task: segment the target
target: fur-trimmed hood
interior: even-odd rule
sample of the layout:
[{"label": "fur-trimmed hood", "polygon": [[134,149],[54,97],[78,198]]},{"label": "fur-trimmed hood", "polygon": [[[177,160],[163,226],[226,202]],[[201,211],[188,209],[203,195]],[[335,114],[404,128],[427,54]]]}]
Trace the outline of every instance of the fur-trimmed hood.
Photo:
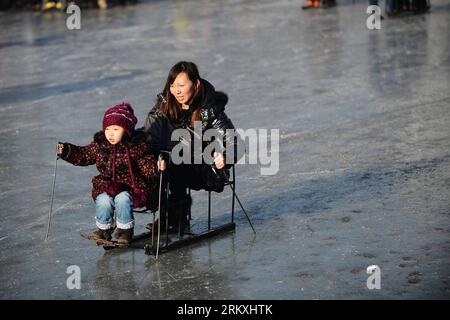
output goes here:
[{"label": "fur-trimmed hood", "polygon": [[[201,109],[205,110],[212,109],[211,111],[215,114],[219,114],[225,110],[225,106],[228,102],[228,95],[225,93],[220,91],[216,91],[214,86],[208,81],[204,79],[201,79],[202,86],[205,93],[205,102]],[[165,117],[165,114],[161,110],[162,105],[165,101],[164,97],[162,93],[158,94],[156,99],[156,103],[154,107],[149,113],[155,113],[159,116]]]},{"label": "fur-trimmed hood", "polygon": [[206,109],[213,108],[214,113],[217,114],[224,111],[225,107],[225,106],[228,102],[228,97],[226,93],[220,91],[216,91],[214,86],[211,83],[204,79],[201,79],[202,86],[204,87],[206,97],[205,102],[203,109]]},{"label": "fur-trimmed hood", "polygon": [[[238,138],[231,134],[227,134],[228,129],[234,129],[234,125],[225,112],[225,107],[228,102],[228,97],[226,93],[215,90],[214,86],[205,79],[201,79],[202,86],[205,96],[205,101],[200,111],[202,125],[202,129],[205,130],[212,128],[216,129],[224,138],[224,145],[234,147],[235,160],[240,158],[236,158],[238,154],[237,148]],[[166,121],[167,118],[161,109],[164,103],[164,96],[158,93],[156,104],[150,111],[147,117],[143,129],[147,136],[147,143],[150,145],[171,150],[171,146],[165,136],[170,137],[172,132],[178,127],[178,124],[174,124],[170,121]],[[163,128],[166,126],[168,134],[162,136]],[[232,161],[237,162],[237,160]]]}]

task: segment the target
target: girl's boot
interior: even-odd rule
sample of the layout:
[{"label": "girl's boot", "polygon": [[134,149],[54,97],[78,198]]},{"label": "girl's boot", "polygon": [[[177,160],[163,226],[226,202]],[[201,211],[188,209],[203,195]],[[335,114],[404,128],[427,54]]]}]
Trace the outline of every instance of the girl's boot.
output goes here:
[{"label": "girl's boot", "polygon": [[116,236],[118,244],[128,245],[131,243],[134,231],[134,228],[127,229],[123,229],[117,228]]},{"label": "girl's boot", "polygon": [[110,241],[112,237],[112,234],[114,230],[114,228],[107,229],[107,230],[98,229],[90,235],[90,239],[93,240],[106,240]]}]

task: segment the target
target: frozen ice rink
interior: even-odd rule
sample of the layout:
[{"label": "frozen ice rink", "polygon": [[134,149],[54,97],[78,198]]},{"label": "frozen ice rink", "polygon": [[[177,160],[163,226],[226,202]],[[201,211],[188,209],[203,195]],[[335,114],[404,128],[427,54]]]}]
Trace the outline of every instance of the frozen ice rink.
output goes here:
[{"label": "frozen ice rink", "polygon": [[[380,31],[366,28],[366,1],[338,1],[338,6],[327,10],[301,11],[302,1],[237,0],[189,1],[144,1],[134,6],[116,6],[103,12],[93,9],[81,11],[81,30],[67,30],[65,12],[0,11],[0,299],[432,299],[450,299],[450,2],[434,0],[429,14],[382,19]],[[105,108],[125,100],[133,104],[141,127],[157,93],[163,88],[170,67],[179,60],[194,61],[199,67],[201,75],[230,96],[226,111],[238,129],[280,129],[279,170],[276,175],[262,176],[258,164],[237,166],[237,191],[257,230],[255,237],[240,208],[236,211],[236,232],[161,255],[158,261],[141,250],[106,252],[78,235],[94,230],[95,207],[91,197],[91,177],[97,173],[95,167],[78,168],[59,160],[49,243],[43,242],[49,214],[57,140],[85,146],[100,127]],[[200,229],[206,222],[207,192],[194,192],[193,225]],[[215,224],[229,219],[230,191],[213,196]],[[366,267],[377,264],[381,270],[381,290],[368,290]],[[66,269],[73,264],[81,268],[81,289],[68,290]],[[150,215],[138,215],[137,234],[150,219]]]}]

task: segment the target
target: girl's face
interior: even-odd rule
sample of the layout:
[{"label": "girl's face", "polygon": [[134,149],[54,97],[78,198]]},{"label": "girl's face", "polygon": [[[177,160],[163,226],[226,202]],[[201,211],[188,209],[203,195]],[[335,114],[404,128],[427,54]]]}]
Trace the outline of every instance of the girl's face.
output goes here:
[{"label": "girl's face", "polygon": [[107,140],[113,145],[114,145],[120,142],[123,136],[125,131],[123,127],[116,125],[111,125],[105,128],[105,135]]},{"label": "girl's face", "polygon": [[170,92],[183,107],[188,107],[194,95],[196,88],[199,84],[199,80],[196,85],[190,80],[186,72],[179,73],[170,87]]}]

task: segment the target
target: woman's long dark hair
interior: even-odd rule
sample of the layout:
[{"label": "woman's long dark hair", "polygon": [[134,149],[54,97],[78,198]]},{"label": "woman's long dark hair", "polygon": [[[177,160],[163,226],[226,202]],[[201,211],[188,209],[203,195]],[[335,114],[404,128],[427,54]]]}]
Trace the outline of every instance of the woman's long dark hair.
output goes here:
[{"label": "woman's long dark hair", "polygon": [[[198,69],[195,63],[192,62],[180,61],[171,68],[163,91],[163,94],[166,100],[162,107],[162,111],[173,121],[178,121],[181,117],[182,106],[170,92],[170,87],[181,72],[185,72],[190,80],[193,82],[194,86],[196,86],[197,82],[201,80]],[[195,91],[190,105],[193,110],[193,113],[191,119],[191,126],[194,127],[194,121],[201,121],[200,111],[205,99],[204,87],[200,84]]]}]

